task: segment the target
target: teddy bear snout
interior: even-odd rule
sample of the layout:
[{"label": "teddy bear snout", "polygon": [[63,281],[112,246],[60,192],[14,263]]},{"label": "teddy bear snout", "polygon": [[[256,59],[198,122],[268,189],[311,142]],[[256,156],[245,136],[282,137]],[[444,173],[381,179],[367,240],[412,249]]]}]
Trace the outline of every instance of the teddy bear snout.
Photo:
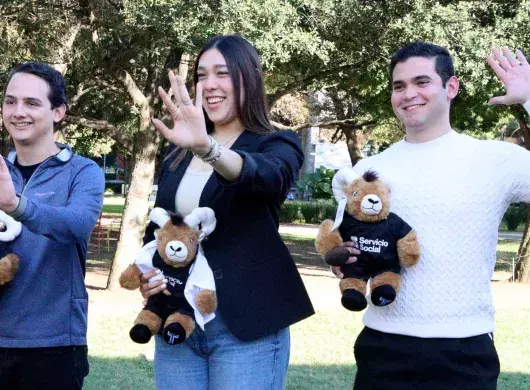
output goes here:
[{"label": "teddy bear snout", "polygon": [[167,257],[170,261],[177,262],[181,262],[185,261],[188,255],[188,250],[186,246],[180,241],[170,241],[166,246],[166,253]]},{"label": "teddy bear snout", "polygon": [[369,194],[364,197],[361,203],[361,205],[362,213],[366,215],[375,215],[379,214],[382,208],[382,204],[381,200],[378,195],[373,194]]}]

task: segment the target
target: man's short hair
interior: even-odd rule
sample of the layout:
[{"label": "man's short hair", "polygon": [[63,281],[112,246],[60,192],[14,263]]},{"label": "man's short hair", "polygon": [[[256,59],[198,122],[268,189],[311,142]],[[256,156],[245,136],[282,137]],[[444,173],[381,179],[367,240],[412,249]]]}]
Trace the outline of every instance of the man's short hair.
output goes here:
[{"label": "man's short hair", "polygon": [[4,95],[5,97],[5,90],[14,75],[18,73],[25,73],[34,75],[44,80],[48,84],[49,90],[48,97],[50,101],[52,109],[59,107],[63,104],[68,105],[68,100],[66,93],[65,81],[61,73],[45,63],[39,62],[27,62],[17,66],[11,71],[5,84]]},{"label": "man's short hair", "polygon": [[447,82],[451,77],[455,75],[454,67],[452,59],[447,49],[437,45],[420,41],[417,41],[409,44],[400,49],[392,56],[390,64],[390,80],[393,81],[393,71],[396,65],[399,63],[407,61],[411,57],[435,58],[435,70],[442,80],[442,86],[445,88]]}]

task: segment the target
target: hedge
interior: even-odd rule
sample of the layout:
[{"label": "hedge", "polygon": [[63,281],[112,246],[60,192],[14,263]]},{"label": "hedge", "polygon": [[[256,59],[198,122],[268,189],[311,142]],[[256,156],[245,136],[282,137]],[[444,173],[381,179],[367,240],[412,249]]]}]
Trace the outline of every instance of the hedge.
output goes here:
[{"label": "hedge", "polygon": [[336,203],[331,200],[321,200],[317,201],[285,201],[281,209],[280,222],[285,223],[295,223],[318,224],[325,219],[334,217],[336,212]]}]

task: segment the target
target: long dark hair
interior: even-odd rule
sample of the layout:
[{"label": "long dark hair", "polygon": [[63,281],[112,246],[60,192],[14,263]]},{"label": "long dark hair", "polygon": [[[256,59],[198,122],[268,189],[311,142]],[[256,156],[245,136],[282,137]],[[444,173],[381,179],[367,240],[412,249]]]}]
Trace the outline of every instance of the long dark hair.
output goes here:
[{"label": "long dark hair", "polygon": [[[223,56],[227,64],[228,71],[234,88],[235,97],[241,96],[241,90],[244,90],[244,99],[236,98],[236,111],[238,118],[244,126],[245,130],[256,133],[267,133],[276,131],[270,123],[268,114],[269,110],[265,92],[263,74],[259,57],[254,47],[245,39],[236,35],[228,35],[224,36],[216,36],[210,39],[198,53],[193,70],[193,79],[195,87],[198,81],[197,70],[199,61],[204,52],[211,49],[217,49]],[[177,147],[166,157],[173,160],[169,169],[173,171],[186,156],[187,151]],[[206,127],[209,135],[214,129],[214,125],[205,112]]]}]

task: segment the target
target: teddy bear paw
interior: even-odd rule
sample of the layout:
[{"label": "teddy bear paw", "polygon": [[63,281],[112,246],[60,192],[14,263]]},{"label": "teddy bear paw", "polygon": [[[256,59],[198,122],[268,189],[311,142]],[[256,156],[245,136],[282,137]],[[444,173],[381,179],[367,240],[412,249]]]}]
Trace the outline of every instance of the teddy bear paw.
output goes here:
[{"label": "teddy bear paw", "polygon": [[186,332],[183,326],[180,323],[176,322],[170,324],[165,327],[163,331],[163,335],[164,339],[168,344],[173,345],[179,344],[185,341],[186,337]]},{"label": "teddy bear paw", "polygon": [[129,333],[131,339],[135,342],[141,344],[145,344],[149,342],[152,336],[151,331],[148,326],[147,326],[143,324],[135,324],[131,329]]},{"label": "teddy bear paw", "polygon": [[396,296],[396,291],[392,286],[388,285],[382,285],[377,287],[372,291],[371,296],[372,303],[376,306],[382,307],[388,305],[394,301]]},{"label": "teddy bear paw", "polygon": [[348,289],[343,291],[341,302],[343,306],[347,309],[351,311],[360,311],[364,310],[367,306],[367,301],[365,296],[360,292],[354,289]]}]

